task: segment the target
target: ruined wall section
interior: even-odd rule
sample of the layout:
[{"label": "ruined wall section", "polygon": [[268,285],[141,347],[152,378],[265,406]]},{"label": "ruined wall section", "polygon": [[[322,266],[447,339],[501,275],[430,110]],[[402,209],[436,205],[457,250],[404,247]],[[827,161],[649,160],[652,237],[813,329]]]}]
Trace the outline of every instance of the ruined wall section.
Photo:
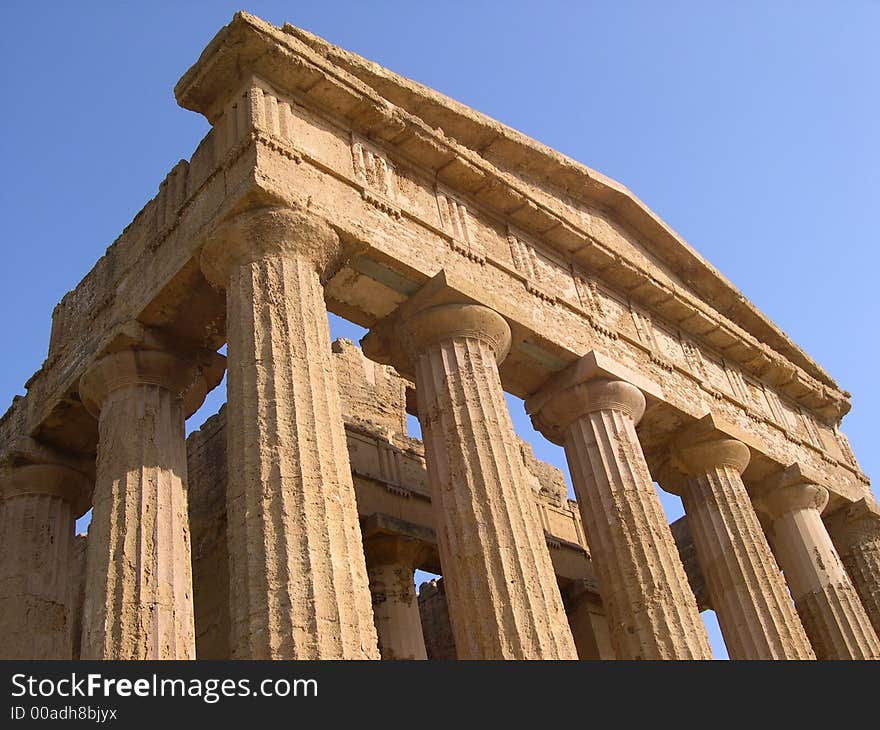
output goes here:
[{"label": "ruined wall section", "polygon": [[390,369],[368,359],[356,344],[346,339],[337,339],[332,344],[332,349],[341,399],[344,421],[355,428],[362,426],[367,432],[384,431],[392,438],[406,435],[405,398],[406,382]]},{"label": "ruined wall section", "polygon": [[535,457],[531,445],[520,438],[520,449],[527,475],[530,479],[538,508],[537,513],[551,549],[561,547],[561,541],[588,550],[579,509],[575,500],[569,497],[569,490],[561,470]]},{"label": "ruined wall section", "polygon": [[420,583],[418,594],[418,603],[427,657],[428,660],[457,660],[456,648],[450,620],[444,584],[442,578]]},{"label": "ruined wall section", "polygon": [[196,635],[196,654],[199,659],[228,659],[230,655],[229,575],[226,524],[226,496],[227,472],[225,431],[226,409],[225,403],[218,413],[207,420],[198,431],[192,433],[187,439],[188,501],[192,556],[193,593]]},{"label": "ruined wall section", "polygon": [[76,660],[80,657],[83,611],[85,592],[87,535],[75,535],[73,539],[73,548],[71,554],[71,576],[69,584],[70,598],[70,622],[71,658]]},{"label": "ruined wall section", "polygon": [[524,465],[533,478],[532,483],[533,490],[549,502],[558,506],[563,506],[569,499],[569,492],[562,472],[557,468],[536,458],[531,445],[520,438],[520,448]]}]

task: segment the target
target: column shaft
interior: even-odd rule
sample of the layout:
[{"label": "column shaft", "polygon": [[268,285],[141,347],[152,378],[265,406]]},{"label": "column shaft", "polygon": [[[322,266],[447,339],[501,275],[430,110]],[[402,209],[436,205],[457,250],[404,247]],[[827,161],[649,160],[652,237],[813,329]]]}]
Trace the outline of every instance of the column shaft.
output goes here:
[{"label": "column shaft", "polygon": [[[427,344],[414,360],[419,416],[424,441],[435,523],[458,658],[485,659],[574,659],[576,655],[548,551],[506,405],[497,366],[498,345],[472,332]],[[460,311],[445,313],[451,321],[482,322],[482,314],[462,306]],[[489,326],[503,328],[509,343],[509,330],[503,320],[492,311],[477,306],[491,322]]]},{"label": "column shaft", "polygon": [[567,615],[578,654],[580,660],[611,660],[615,659],[608,622],[600,601],[587,591],[582,591],[577,595],[569,597],[566,601]]},{"label": "column shaft", "polygon": [[633,417],[621,409],[608,408],[590,412],[574,420],[566,430],[565,448],[591,554],[596,568],[600,592],[606,609],[616,656],[622,659],[709,659],[711,655],[705,630],[639,444]]},{"label": "column shaft", "polygon": [[190,540],[187,511],[184,417],[180,397],[163,385],[140,383],[118,387],[104,397],[100,412],[97,470],[92,519],[89,531],[81,654],[84,659],[195,659]]},{"label": "column shaft", "polygon": [[829,518],[827,522],[831,537],[843,564],[856,590],[876,633],[880,636],[880,510],[873,504],[864,499],[852,505],[839,510]]},{"label": "column shaft", "polygon": [[[72,503],[58,494],[23,493],[0,500],[0,648],[0,658],[24,660],[35,659],[71,659],[71,613],[69,585],[74,522]],[[19,468],[19,478],[39,479],[37,473],[27,477],[27,470],[41,470],[39,466]]]},{"label": "column shaft", "polygon": [[814,655],[741,479],[740,474],[748,462],[748,449],[740,442],[718,442],[730,447],[740,461],[738,467],[719,459],[715,466],[694,469],[681,494],[699,560],[730,658],[735,659],[813,659]]},{"label": "column shaft", "polygon": [[800,617],[818,659],[880,659],[880,642],[833,546],[817,509],[794,509],[779,516],[772,522],[772,540],[776,556],[783,571]]},{"label": "column shaft", "polygon": [[232,267],[227,279],[228,397],[227,439],[229,476],[227,495],[232,647],[233,658],[276,659],[372,659],[378,656],[363,549],[329,337],[323,290],[315,262],[293,252],[267,255]]},{"label": "column shaft", "polygon": [[385,660],[423,660],[427,659],[416,592],[413,579],[414,572],[411,566],[401,563],[374,563],[368,559],[367,565],[374,616],[381,656]]}]

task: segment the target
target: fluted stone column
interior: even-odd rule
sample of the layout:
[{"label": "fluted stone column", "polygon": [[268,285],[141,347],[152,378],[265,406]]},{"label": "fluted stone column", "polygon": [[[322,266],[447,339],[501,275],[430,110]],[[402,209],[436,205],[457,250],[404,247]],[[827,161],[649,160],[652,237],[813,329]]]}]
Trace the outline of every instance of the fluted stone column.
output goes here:
[{"label": "fluted stone column", "polygon": [[81,378],[79,389],[84,405],[99,420],[99,438],[92,520],[89,528],[81,652],[83,659],[195,659],[190,540],[186,490],[187,468],[183,419],[201,403],[207,388],[196,360],[184,357],[152,341],[138,343],[99,358]]},{"label": "fluted stone column", "polygon": [[[509,350],[510,329],[505,319],[489,308],[473,304],[448,303],[430,306],[401,318],[392,338],[406,348],[405,361],[396,360],[397,369],[414,374],[439,551],[458,657],[462,659],[576,659],[576,653],[547,547],[504,396],[497,365]],[[364,339],[365,352],[370,355],[370,343]]]},{"label": "fluted stone column", "polygon": [[608,622],[600,599],[595,593],[582,584],[572,586],[565,597],[565,604],[569,622],[579,659],[584,660],[611,660],[615,659]]},{"label": "fluted stone column", "polygon": [[830,535],[846,570],[856,590],[876,632],[880,636],[880,509],[870,498],[865,498],[836,511],[826,521]]},{"label": "fluted stone column", "polygon": [[228,469],[227,510],[230,565],[231,644],[233,659],[379,659],[363,548],[330,343],[321,277],[340,255],[340,242],[332,228],[310,214],[286,208],[258,208],[238,215],[213,236],[202,253],[202,268],[211,282],[226,290],[228,359],[227,414]]},{"label": "fluted stone column", "polygon": [[73,615],[70,585],[75,517],[82,513],[91,486],[83,474],[67,466],[51,464],[28,464],[9,468],[0,473],[0,659],[71,659]]},{"label": "fluted stone column", "polygon": [[591,375],[602,368],[586,368],[584,378],[574,377],[549,397],[526,402],[536,428],[555,443],[563,443],[610,628],[615,654],[619,659],[711,659],[707,636],[636,434],[636,426],[645,409],[645,398],[640,389],[627,382]]},{"label": "fluted stone column", "polygon": [[741,478],[750,458],[749,448],[739,441],[712,435],[703,440],[682,438],[674,455],[677,468],[684,476],[680,484],[669,478],[661,483],[664,488],[681,495],[700,565],[703,571],[712,606],[716,613],[730,659],[811,659],[815,657]]},{"label": "fluted stone column", "polygon": [[385,660],[404,659],[423,660],[427,659],[414,580],[415,563],[424,549],[423,544],[413,539],[395,535],[378,535],[367,539],[364,543],[373,610],[381,657]]},{"label": "fluted stone column", "polygon": [[820,515],[827,503],[829,494],[823,487],[807,482],[794,482],[772,489],[760,498],[755,506],[768,517],[770,540],[804,627],[818,659],[880,659],[880,643],[855,590],[837,554]]}]

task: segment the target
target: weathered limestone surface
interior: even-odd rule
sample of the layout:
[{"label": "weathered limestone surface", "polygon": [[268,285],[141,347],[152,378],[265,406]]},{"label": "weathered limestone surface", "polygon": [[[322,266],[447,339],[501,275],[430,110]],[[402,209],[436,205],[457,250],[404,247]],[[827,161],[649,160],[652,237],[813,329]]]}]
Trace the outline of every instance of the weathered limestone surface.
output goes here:
[{"label": "weathered limestone surface", "polygon": [[72,562],[69,592],[70,597],[71,633],[71,659],[81,659],[82,616],[85,594],[87,535],[81,534],[74,537]]},{"label": "weathered limestone surface", "polygon": [[818,659],[880,659],[880,643],[855,590],[839,558],[820,516],[828,501],[828,492],[808,481],[796,470],[782,476],[781,484],[773,485],[761,499],[757,506],[768,518],[770,540],[802,622]]},{"label": "weathered limestone surface", "polygon": [[389,437],[404,437],[407,433],[405,404],[406,400],[406,381],[389,368],[366,358],[360,348],[350,340],[337,339],[332,342],[333,363],[339,390],[343,419],[347,425],[374,433],[383,432]]},{"label": "weathered limestone surface", "polygon": [[[98,426],[78,385],[119,347],[133,321],[195,349],[213,353],[227,341],[234,370],[230,372],[228,516],[210,499],[192,514],[213,535],[198,549],[220,564],[219,520],[229,516],[231,582],[203,604],[213,612],[222,593],[233,593],[231,654],[238,656],[378,656],[357,518],[378,512],[426,526],[445,513],[426,482],[422,447],[398,433],[404,416],[390,405],[411,396],[404,385],[360,360],[367,382],[350,403],[340,403],[328,362],[325,309],[371,329],[403,309],[412,313],[425,282],[442,278],[461,300],[499,314],[510,329],[510,353],[480,386],[486,344],[434,348],[431,374],[461,371],[460,391],[445,393],[458,416],[498,411],[501,425],[446,429],[448,436],[502,437],[503,444],[467,446],[459,457],[490,457],[470,471],[513,484],[496,491],[475,479],[472,506],[500,515],[493,498],[515,498],[512,518],[503,513],[486,542],[510,548],[485,563],[511,582],[509,608],[492,619],[505,626],[504,655],[573,653],[540,532],[547,532],[553,569],[562,582],[578,579],[590,565],[578,511],[550,473],[535,474],[504,423],[502,389],[528,399],[593,351],[644,380],[662,385],[649,399],[637,433],[648,467],[656,473],[675,437],[708,415],[725,424],[720,439],[750,432],[748,485],[796,461],[816,473],[816,484],[829,491],[829,524],[871,493],[840,426],[850,395],[625,187],[445,97],[288,25],[280,29],[241,12],[221,31],[174,90],[180,105],[204,115],[213,127],[189,159],[174,166],[145,207],[53,313],[48,357],[0,421],[0,463],[8,464],[23,436],[98,466],[94,513],[102,516],[87,547],[110,567],[139,554],[144,575],[107,575],[89,558],[84,620],[89,638],[82,655],[185,654],[189,636],[183,575],[166,567],[185,553],[185,473],[177,436],[161,435],[151,447],[129,439],[130,456],[105,421],[130,419],[138,407],[114,403]],[[842,519],[832,536],[869,616],[877,624],[880,562],[876,532]],[[756,539],[737,479],[727,472],[711,478],[700,500],[735,515],[738,547]],[[146,435],[175,417],[154,383],[141,383],[135,398],[150,416],[126,427],[131,438]],[[142,587],[150,599],[135,611],[120,611],[120,626],[93,625],[110,600],[126,606]],[[133,538],[107,522],[132,513],[137,496],[165,495],[134,516]],[[606,446],[619,439],[636,449],[635,430],[613,419],[601,424]],[[175,514],[170,533],[157,536],[158,553],[140,528],[167,511]],[[681,626],[692,624],[692,600],[685,595],[682,612],[665,644],[681,641]],[[652,564],[652,576],[681,590],[674,563]],[[431,454],[451,454],[459,447],[436,440],[427,446],[433,470],[444,468]],[[691,526],[698,552],[708,554],[695,533],[723,539],[726,531]],[[210,376],[186,395],[195,402],[220,380]],[[374,403],[364,421],[351,404],[364,397]],[[220,652],[219,622],[203,635]],[[357,505],[347,452],[356,454]],[[537,528],[517,527],[532,510]],[[446,570],[453,605],[457,592],[454,575]],[[648,498],[648,491],[623,489],[629,498]],[[782,644],[800,645],[799,627]],[[487,386],[494,400],[474,405]],[[157,595],[166,577],[175,587]],[[440,570],[435,551],[427,567]]]},{"label": "weathered limestone surface", "polygon": [[880,636],[880,508],[871,500],[864,499],[833,514],[826,520],[831,537],[846,570],[849,575],[876,632]]},{"label": "weathered limestone surface", "polygon": [[615,658],[609,626],[601,599],[593,587],[581,582],[571,587],[565,598],[566,611],[579,658],[583,660],[610,660]]},{"label": "weathered limestone surface", "polygon": [[714,436],[683,434],[674,458],[684,477],[679,483],[671,476],[661,481],[663,488],[680,493],[713,608],[716,613],[729,655],[732,659],[811,659],[815,656],[789,596],[741,477],[749,461],[749,449],[741,442]]},{"label": "weathered limestone surface", "polygon": [[564,385],[555,392],[540,393],[527,403],[536,427],[554,441],[562,440],[569,465],[609,622],[616,656],[628,659],[711,659],[706,634],[642,452],[635,428],[645,409],[645,399],[638,387],[624,381],[608,379],[596,368],[582,377],[563,378]]},{"label": "weathered limestone surface", "polygon": [[532,489],[547,502],[561,508],[565,508],[569,504],[568,491],[563,474],[559,469],[536,458],[530,444],[520,439],[520,447],[526,469],[532,480]]},{"label": "weathered limestone surface", "polygon": [[427,659],[414,581],[414,569],[426,547],[419,540],[394,535],[375,535],[364,541],[374,616],[382,659],[422,659]]},{"label": "weathered limestone surface", "polygon": [[406,324],[406,338],[413,348],[419,419],[422,426],[440,553],[459,658],[574,659],[576,655],[549,557],[498,376],[497,361],[503,359],[509,346],[509,329],[501,317],[485,308],[454,304],[425,309]]},{"label": "weathered limestone surface", "polygon": [[192,540],[192,561],[197,659],[231,659],[230,630],[229,554],[227,543],[227,520],[226,501],[228,478],[225,422],[228,407],[224,404],[218,413],[207,420],[187,440],[187,453],[189,484],[189,516]]},{"label": "weathered limestone surface", "polygon": [[242,213],[214,237],[202,255],[202,264],[212,281],[226,289],[228,354],[228,455],[227,516],[229,537],[232,657],[243,659],[370,659],[379,658],[363,550],[331,350],[320,275],[339,253],[339,242],[333,230],[313,217],[288,209],[266,208]]},{"label": "weathered limestone surface", "polygon": [[[386,325],[405,349],[391,354],[399,369],[414,374],[439,549],[458,655],[470,659],[574,659],[576,654],[521,454],[503,394],[496,364],[506,356],[510,343],[510,330],[504,319],[487,307],[458,303],[431,304],[432,291],[426,290],[428,305],[415,312],[401,312]],[[381,356],[381,342],[386,333],[381,328],[363,342]]]},{"label": "weathered limestone surface", "polygon": [[200,378],[196,364],[164,350],[128,348],[105,355],[83,376],[79,392],[93,414],[99,418],[99,442],[92,518],[89,531],[81,656],[86,659],[195,659],[195,635],[192,599],[191,556],[186,490],[187,466],[184,433],[184,396]]},{"label": "weathered limestone surface", "polygon": [[419,609],[426,649],[426,655],[429,660],[454,660],[458,658],[452,627],[450,620],[444,580],[441,578],[423,582],[419,587],[418,599]]},{"label": "weathered limestone surface", "polygon": [[70,585],[71,571],[75,568],[73,530],[75,516],[89,490],[89,484],[83,474],[68,467],[54,464],[30,464],[6,469],[0,476],[0,659],[70,659],[72,655],[72,626],[76,625]]}]

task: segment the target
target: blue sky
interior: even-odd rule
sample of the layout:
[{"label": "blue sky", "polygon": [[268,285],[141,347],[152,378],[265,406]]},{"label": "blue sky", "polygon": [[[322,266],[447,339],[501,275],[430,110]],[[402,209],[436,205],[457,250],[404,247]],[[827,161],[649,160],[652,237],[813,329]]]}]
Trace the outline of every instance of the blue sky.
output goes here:
[{"label": "blue sky", "polygon": [[[876,334],[880,172],[880,98],[878,94],[880,3],[843,0],[836,2],[459,2],[250,2],[247,10],[277,24],[289,21],[459,100],[626,184],[852,393],[854,406],[843,426],[867,475],[880,473],[873,421],[880,402],[875,385],[879,349]],[[188,158],[209,127],[203,118],[175,106],[172,86],[239,5],[225,2],[34,3],[5,0],[3,49],[0,217],[3,221],[3,264],[0,268],[0,337],[5,345],[0,367],[0,411],[45,358],[52,307],[82,277],[149,198],[177,159]],[[532,434],[519,402],[510,399],[517,430],[534,441],[538,455],[564,468],[561,452]],[[216,391],[190,425],[197,425],[224,400]],[[333,318],[333,335],[357,337],[358,329]],[[726,656],[712,616],[707,619],[716,656]],[[678,499],[663,495],[669,518],[682,514]]]}]

